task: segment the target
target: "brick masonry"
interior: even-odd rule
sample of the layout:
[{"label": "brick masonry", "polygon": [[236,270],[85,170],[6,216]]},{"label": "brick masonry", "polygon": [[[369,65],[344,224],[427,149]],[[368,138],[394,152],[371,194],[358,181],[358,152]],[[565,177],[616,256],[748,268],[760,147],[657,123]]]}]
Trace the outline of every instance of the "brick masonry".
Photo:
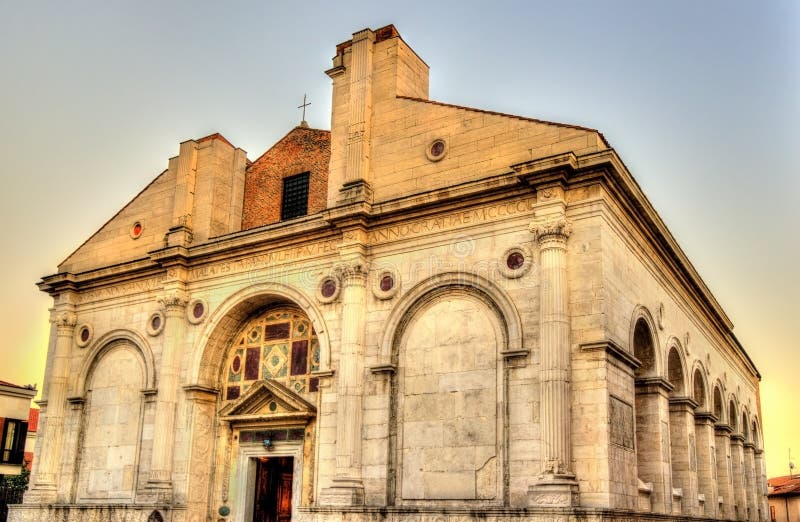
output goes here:
[{"label": "brick masonry", "polygon": [[330,131],[296,127],[246,169],[242,225],[243,230],[259,227],[280,221],[280,216],[282,189],[282,180],[287,177],[306,172],[310,172],[309,189],[308,214],[313,214],[324,209],[326,205],[328,178],[328,167],[330,159]]}]

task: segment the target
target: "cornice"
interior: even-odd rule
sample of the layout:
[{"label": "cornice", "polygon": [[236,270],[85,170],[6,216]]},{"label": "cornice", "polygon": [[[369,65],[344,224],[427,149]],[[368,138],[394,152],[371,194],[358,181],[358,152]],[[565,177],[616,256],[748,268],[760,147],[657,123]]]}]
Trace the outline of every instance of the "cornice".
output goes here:
[{"label": "cornice", "polygon": [[604,340],[600,341],[580,344],[580,349],[585,352],[600,351],[605,352],[608,358],[612,358],[622,363],[633,371],[641,366],[641,362],[634,356],[623,349],[614,340]]}]

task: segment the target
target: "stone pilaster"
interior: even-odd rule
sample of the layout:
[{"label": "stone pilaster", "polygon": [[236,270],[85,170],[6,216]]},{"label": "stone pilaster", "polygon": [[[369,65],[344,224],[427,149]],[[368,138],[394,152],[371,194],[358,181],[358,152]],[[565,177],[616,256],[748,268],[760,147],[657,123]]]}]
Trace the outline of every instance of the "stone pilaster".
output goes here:
[{"label": "stone pilaster", "polygon": [[679,488],[682,492],[682,514],[691,515],[697,514],[698,505],[696,443],[694,425],[694,408],[698,405],[691,399],[686,397],[670,398],[669,405],[671,458],[672,462],[672,478],[673,488]]},{"label": "stone pilaster", "polygon": [[756,497],[756,503],[758,507],[760,516],[759,520],[765,521],[768,520],[768,515],[769,511],[768,504],[768,500],[766,496],[766,477],[763,449],[755,448],[754,452],[756,475],[755,493]]},{"label": "stone pilaster", "polygon": [[40,453],[36,456],[39,463],[33,482],[34,497],[40,502],[55,502],[57,494],[57,482],[63,441],[66,410],[67,386],[69,374],[69,359],[74,339],[74,331],[78,319],[71,306],[65,309],[55,310],[51,321],[56,325],[56,339],[47,396],[44,398],[46,405],[44,428],[44,442],[40,448]]},{"label": "stone pilaster", "polygon": [[715,462],[716,458],[714,426],[716,418],[713,414],[706,412],[697,412],[694,416],[694,429],[696,437],[697,471],[698,493],[698,499],[702,496],[703,502],[698,515],[710,518],[719,518],[718,507],[718,491],[716,477],[717,471]]},{"label": "stone pilaster", "polygon": [[350,81],[348,107],[348,123],[346,139],[346,161],[344,182],[339,194],[340,202],[371,200],[371,190],[369,184],[369,157],[371,126],[372,104],[373,51],[376,34],[368,28],[353,34],[349,75]]},{"label": "stone pilaster", "polygon": [[571,223],[560,213],[533,222],[529,228],[538,242],[540,255],[540,374],[541,400],[540,404],[541,448],[541,474],[538,481],[530,487],[528,494],[530,505],[554,505],[569,506],[578,504],[578,489],[574,474],[570,471],[571,457],[570,328],[570,320],[568,307],[569,295],[566,252],[567,240],[571,232]]},{"label": "stone pilaster", "polygon": [[653,513],[672,513],[672,484],[671,477],[668,394],[674,387],[667,381],[659,376],[636,379],[636,420],[637,466],[638,478],[646,484],[652,485],[650,502]]},{"label": "stone pilaster", "polygon": [[755,479],[755,466],[754,445],[750,442],[745,442],[743,445],[744,461],[744,471],[745,495],[747,510],[747,520],[759,520],[758,511],[758,506],[756,502]]},{"label": "stone pilaster", "polygon": [[718,495],[722,500],[722,505],[718,515],[719,518],[734,519],[735,515],[734,507],[735,501],[732,486],[732,463],[730,451],[730,437],[731,429],[729,425],[725,424],[715,424],[716,474],[716,480],[718,491]]},{"label": "stone pilaster", "polygon": [[146,488],[156,491],[157,500],[167,502],[171,500],[172,486],[173,444],[178,387],[178,378],[180,358],[180,348],[184,335],[186,319],[186,306],[189,300],[182,291],[174,291],[166,294],[159,300],[164,310],[165,319],[161,359],[158,381],[158,391],[155,407],[154,432],[151,466]]},{"label": "stone pilaster", "polygon": [[345,232],[343,244],[340,250],[342,261],[338,274],[341,281],[342,317],[340,353],[337,375],[336,454],[336,467],[332,486],[322,491],[320,500],[323,504],[343,506],[364,504],[364,496],[361,463],[361,438],[362,418],[364,331],[366,302],[367,264],[362,231]]},{"label": "stone pilaster", "polygon": [[732,485],[735,508],[735,520],[747,520],[747,504],[745,492],[744,473],[744,462],[743,439],[740,434],[732,434],[730,438],[731,444],[732,477]]}]

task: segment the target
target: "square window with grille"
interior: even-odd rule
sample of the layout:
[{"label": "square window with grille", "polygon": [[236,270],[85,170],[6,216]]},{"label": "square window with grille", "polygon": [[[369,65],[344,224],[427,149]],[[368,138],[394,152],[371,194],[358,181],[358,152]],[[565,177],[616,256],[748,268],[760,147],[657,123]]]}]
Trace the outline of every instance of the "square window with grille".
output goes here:
[{"label": "square window with grille", "polygon": [[283,186],[281,212],[281,220],[284,220],[306,215],[308,210],[309,172],[288,177],[283,179]]}]

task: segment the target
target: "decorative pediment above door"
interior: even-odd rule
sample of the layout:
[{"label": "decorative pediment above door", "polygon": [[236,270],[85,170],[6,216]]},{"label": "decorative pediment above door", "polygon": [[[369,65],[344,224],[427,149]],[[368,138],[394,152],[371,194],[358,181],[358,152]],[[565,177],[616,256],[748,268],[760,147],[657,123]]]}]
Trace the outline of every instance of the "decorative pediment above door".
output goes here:
[{"label": "decorative pediment above door", "polygon": [[219,415],[223,420],[233,423],[239,424],[284,422],[289,421],[308,421],[316,416],[316,407],[288,388],[274,381],[268,380],[262,380],[255,383],[241,397],[225,406],[219,411]]}]

